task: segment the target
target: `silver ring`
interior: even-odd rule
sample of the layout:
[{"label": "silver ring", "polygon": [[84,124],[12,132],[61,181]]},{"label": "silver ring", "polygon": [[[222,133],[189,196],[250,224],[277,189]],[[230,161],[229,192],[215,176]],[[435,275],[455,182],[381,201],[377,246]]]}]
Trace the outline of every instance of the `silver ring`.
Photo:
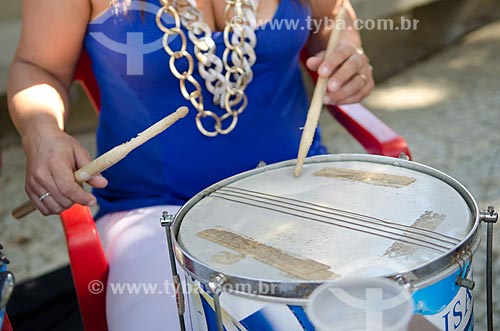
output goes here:
[{"label": "silver ring", "polygon": [[358,48],[355,48],[356,53],[359,55],[363,55],[364,53],[364,52],[363,48],[359,47],[356,47]]},{"label": "silver ring", "polygon": [[43,194],[39,197],[39,199],[41,202],[45,199],[51,195],[51,193],[49,192],[47,192]]}]

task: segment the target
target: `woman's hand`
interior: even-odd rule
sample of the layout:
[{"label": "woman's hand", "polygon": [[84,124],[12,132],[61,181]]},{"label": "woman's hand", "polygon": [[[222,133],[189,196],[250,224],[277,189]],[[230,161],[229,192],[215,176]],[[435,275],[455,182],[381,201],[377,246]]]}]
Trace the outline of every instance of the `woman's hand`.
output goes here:
[{"label": "woman's hand", "polygon": [[339,46],[334,50],[330,56],[323,61],[324,51],[317,54],[306,61],[306,65],[310,70],[317,71],[320,76],[329,78],[324,103],[328,105],[335,104],[347,104],[360,102],[370,93],[374,86],[372,71],[368,58],[361,49],[347,44],[339,44]]},{"label": "woman's hand", "polygon": [[[27,157],[26,184],[25,188],[28,195],[36,207],[43,215],[58,214],[70,207],[75,203],[91,206],[96,203],[96,198],[90,193],[85,191],[82,186],[75,181],[73,172],[90,162],[89,152],[76,140],[61,130],[46,130],[31,133],[23,138],[23,144]],[[92,178],[88,183],[95,188],[101,188],[107,185],[106,179],[99,175]]]}]

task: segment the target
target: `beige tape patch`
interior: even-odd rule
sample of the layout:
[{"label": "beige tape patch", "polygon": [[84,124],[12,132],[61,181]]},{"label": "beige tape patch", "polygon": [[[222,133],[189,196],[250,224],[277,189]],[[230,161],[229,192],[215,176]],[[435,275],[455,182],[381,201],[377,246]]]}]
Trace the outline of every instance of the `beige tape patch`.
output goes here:
[{"label": "beige tape patch", "polygon": [[320,170],[314,173],[315,176],[319,176],[333,178],[350,181],[357,182],[363,182],[365,183],[383,186],[395,187],[397,188],[407,186],[416,181],[416,179],[410,177],[386,174],[382,173],[372,172],[357,170],[341,168],[335,168],[329,167]]},{"label": "beige tape patch", "polygon": [[295,277],[305,280],[324,280],[338,278],[339,276],[329,270],[329,266],[310,259],[296,257],[273,247],[266,245],[255,240],[221,227],[217,227],[199,232],[198,236],[233,250],[241,254],[248,255],[264,263],[272,266]]},{"label": "beige tape patch", "polygon": [[[432,231],[435,231],[437,228],[446,217],[446,214],[435,213],[432,211],[426,211],[410,226],[414,228],[424,229]],[[416,246],[401,242],[395,242],[387,249],[384,255],[393,258],[403,256],[410,256],[417,250]],[[411,237],[411,233],[406,233],[403,234]]]}]

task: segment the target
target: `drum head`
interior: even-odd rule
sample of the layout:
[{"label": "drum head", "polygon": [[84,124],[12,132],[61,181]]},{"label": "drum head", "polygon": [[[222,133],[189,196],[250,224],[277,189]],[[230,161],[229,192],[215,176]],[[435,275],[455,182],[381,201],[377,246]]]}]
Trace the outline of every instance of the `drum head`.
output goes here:
[{"label": "drum head", "polygon": [[174,221],[176,244],[181,262],[189,270],[185,257],[220,273],[276,282],[303,281],[321,281],[352,276],[384,276],[416,270],[444,256],[448,256],[464,244],[477,227],[478,213],[473,198],[457,181],[434,169],[409,161],[365,155],[338,155],[310,158],[303,168],[302,175],[296,179],[293,174],[295,162],[291,161],[265,167],[232,177],[205,190],[183,207]]}]

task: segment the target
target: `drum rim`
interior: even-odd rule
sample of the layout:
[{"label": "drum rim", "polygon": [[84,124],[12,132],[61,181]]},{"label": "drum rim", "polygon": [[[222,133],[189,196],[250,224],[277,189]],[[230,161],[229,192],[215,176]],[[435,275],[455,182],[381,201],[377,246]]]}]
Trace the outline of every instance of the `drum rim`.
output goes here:
[{"label": "drum rim", "polygon": [[[208,195],[221,188],[247,177],[263,172],[281,168],[295,166],[296,158],[256,168],[224,179],[204,189],[194,196],[180,208],[174,219],[172,226],[172,241],[176,259],[185,271],[200,282],[207,284],[211,282],[216,275],[224,275],[227,292],[240,295],[254,297],[268,297],[274,299],[296,299],[300,300],[307,299],[314,289],[326,281],[309,281],[305,280],[285,281],[252,278],[220,271],[198,260],[188,253],[177,240],[178,234],[184,217],[191,208]],[[387,275],[386,278],[394,279],[412,288],[421,288],[437,281],[436,276],[451,268],[455,265],[458,269],[457,256],[466,253],[473,254],[480,242],[479,230],[480,224],[480,215],[478,206],[473,196],[460,182],[443,172],[429,166],[412,161],[390,157],[366,154],[331,154],[310,157],[306,159],[305,164],[341,161],[357,161],[397,166],[416,171],[432,176],[444,182],[457,191],[467,204],[474,218],[472,228],[465,238],[452,250],[413,269],[403,273]],[[257,290],[265,287],[275,289],[272,294],[262,294]],[[252,289],[251,293],[236,290],[240,285]],[[438,280],[445,277],[441,275]]]}]

